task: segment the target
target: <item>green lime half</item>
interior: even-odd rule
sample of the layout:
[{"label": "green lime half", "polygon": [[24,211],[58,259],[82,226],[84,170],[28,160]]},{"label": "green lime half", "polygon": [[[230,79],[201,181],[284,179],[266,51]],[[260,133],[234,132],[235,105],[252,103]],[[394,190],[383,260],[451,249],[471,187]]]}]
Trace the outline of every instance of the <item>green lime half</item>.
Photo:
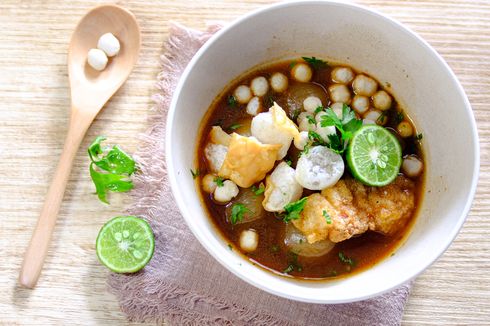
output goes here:
[{"label": "green lime half", "polygon": [[367,125],[360,128],[354,135],[347,149],[346,159],[349,167],[354,177],[366,185],[375,186],[384,186],[390,183],[397,177],[402,161],[402,150],[398,140],[392,133],[383,127],[375,125]]},{"label": "green lime half", "polygon": [[113,271],[117,273],[132,273],[140,270],[149,262],[152,257],[154,250],[154,236],[150,225],[144,220],[134,216],[120,216],[112,219],[105,224],[99,232],[96,242],[96,252],[100,262]]}]

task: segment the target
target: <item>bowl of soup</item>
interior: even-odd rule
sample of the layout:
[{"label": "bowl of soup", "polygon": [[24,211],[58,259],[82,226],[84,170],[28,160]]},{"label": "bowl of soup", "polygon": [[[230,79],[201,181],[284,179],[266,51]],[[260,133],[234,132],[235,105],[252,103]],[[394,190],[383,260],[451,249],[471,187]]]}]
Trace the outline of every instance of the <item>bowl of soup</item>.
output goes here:
[{"label": "bowl of soup", "polygon": [[188,65],[175,91],[168,117],[166,139],[167,167],[174,197],[191,231],[212,256],[232,273],[258,288],[286,298],[315,303],[338,303],[362,300],[388,291],[414,278],[430,265],[448,248],[460,229],[470,208],[477,182],[479,163],[478,139],[471,107],[459,82],[444,60],[421,38],[400,24],[381,14],[357,5],[324,1],[282,3],[253,12],[221,30],[202,47]]}]

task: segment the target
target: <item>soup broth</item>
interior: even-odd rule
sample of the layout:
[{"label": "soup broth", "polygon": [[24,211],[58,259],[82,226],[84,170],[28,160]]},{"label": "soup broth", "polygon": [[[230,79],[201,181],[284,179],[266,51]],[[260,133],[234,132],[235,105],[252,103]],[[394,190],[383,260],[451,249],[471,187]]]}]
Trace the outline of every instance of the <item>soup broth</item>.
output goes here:
[{"label": "soup broth", "polygon": [[[421,149],[421,134],[417,134],[412,121],[390,92],[388,83],[382,84],[371,77],[345,65],[333,65],[312,57],[274,63],[254,69],[230,83],[211,105],[201,128],[197,151],[198,171],[198,188],[209,216],[229,244],[230,250],[241,252],[251,262],[271,271],[285,276],[306,279],[323,279],[341,277],[366,269],[393,253],[407,235],[416,215],[423,191],[423,157]],[[342,118],[342,109],[352,108],[356,119],[362,120],[364,125],[375,124],[382,126],[395,136],[401,146],[403,161],[396,183],[403,182],[410,185],[411,206],[408,215],[399,225],[388,232],[372,225],[373,214],[369,208],[362,208],[363,198],[352,201],[353,209],[370,211],[367,218],[369,229],[337,242],[330,230],[329,238],[318,240],[300,230],[298,220],[304,218],[306,207],[298,219],[285,222],[285,211],[268,211],[261,208],[267,183],[266,179],[255,182],[251,187],[239,187],[239,193],[229,201],[223,202],[216,200],[216,194],[207,186],[212,182],[214,188],[228,186],[223,184],[228,178],[219,176],[220,172],[214,171],[206,147],[213,140],[211,135],[213,126],[219,126],[228,134],[236,133],[246,137],[253,136],[250,126],[253,118],[261,112],[266,112],[276,103],[301,130],[299,119],[304,116],[305,108],[309,105],[305,99],[317,98],[324,109],[330,108]],[[373,211],[383,213],[384,197],[392,188],[371,187],[356,180],[346,164],[340,182],[347,184],[350,193],[354,194],[358,190],[379,197],[381,201],[371,201]],[[298,150],[295,139],[289,148],[285,157],[275,161],[274,168],[266,172],[269,176],[283,161],[295,170],[300,156],[309,149]],[[306,254],[302,246],[320,244],[326,241],[332,246],[322,254]],[[234,207],[242,208],[242,216],[256,214],[250,222],[233,221]],[[303,188],[301,198],[309,197],[315,193],[328,197],[323,191]],[[329,214],[323,210],[327,222],[322,229],[336,227],[337,220],[332,221]],[[313,125],[321,121],[311,121],[319,112],[310,113],[306,118]],[[373,80],[376,84],[376,91],[370,95],[369,84]],[[296,234],[297,245],[287,241],[292,233]],[[280,76],[287,77],[287,88],[281,87]],[[315,142],[315,132],[308,132],[310,142]],[[309,66],[311,75],[308,80],[308,73],[299,69]],[[401,193],[392,196],[405,196],[406,188],[400,188]],[[400,205],[398,198],[387,204]],[[254,242],[251,248],[247,247],[246,242]],[[241,86],[247,87],[250,94],[245,89],[238,91]],[[341,159],[346,163],[345,153]],[[323,142],[319,142],[326,146],[333,146]]]}]

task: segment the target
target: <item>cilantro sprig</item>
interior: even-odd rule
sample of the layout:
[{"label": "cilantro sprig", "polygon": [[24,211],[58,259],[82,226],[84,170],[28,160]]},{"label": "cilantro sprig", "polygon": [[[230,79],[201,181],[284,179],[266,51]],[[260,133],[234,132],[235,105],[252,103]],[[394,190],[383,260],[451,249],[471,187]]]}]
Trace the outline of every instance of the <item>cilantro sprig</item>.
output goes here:
[{"label": "cilantro sprig", "polygon": [[236,224],[238,222],[242,221],[246,213],[252,213],[252,212],[248,207],[243,204],[239,203],[235,203],[232,207],[230,220],[232,224]]},{"label": "cilantro sprig", "polygon": [[88,148],[88,153],[91,161],[89,169],[91,177],[94,183],[98,197],[101,201],[108,204],[107,195],[107,191],[118,192],[126,192],[133,189],[133,184],[129,177],[136,171],[136,164],[134,160],[118,146],[114,145],[112,148],[108,147],[103,148],[101,144],[107,138],[99,135]]},{"label": "cilantro sprig", "polygon": [[314,69],[326,68],[330,65],[326,62],[313,56],[314,57],[302,57],[302,59],[306,62]]},{"label": "cilantro sprig", "polygon": [[344,152],[347,147],[349,141],[353,136],[353,135],[362,125],[362,120],[356,118],[355,113],[350,107],[344,104],[342,110],[342,116],[340,119],[337,115],[331,108],[327,108],[325,111],[326,114],[322,115],[320,123],[321,127],[335,126],[340,136],[338,134],[328,135],[329,141],[327,146],[336,152],[340,154]]},{"label": "cilantro sprig", "polygon": [[298,219],[305,206],[307,200],[307,196],[297,201],[287,204],[284,208],[285,212],[284,213],[283,221],[287,223],[292,220],[294,220]]}]

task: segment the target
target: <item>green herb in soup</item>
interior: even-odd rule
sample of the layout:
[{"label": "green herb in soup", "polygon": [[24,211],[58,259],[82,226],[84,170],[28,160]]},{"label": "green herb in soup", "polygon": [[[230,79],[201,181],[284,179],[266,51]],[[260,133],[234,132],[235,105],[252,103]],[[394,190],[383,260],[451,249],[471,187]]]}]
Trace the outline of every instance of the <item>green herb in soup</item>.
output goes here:
[{"label": "green herb in soup", "polygon": [[204,203],[211,219],[230,244],[255,264],[288,277],[308,279],[327,279],[349,275],[367,268],[392,254],[407,233],[416,214],[423,191],[424,162],[420,146],[422,137],[416,130],[407,113],[387,90],[371,76],[344,65],[335,65],[319,58],[306,56],[293,60],[275,63],[251,71],[233,81],[213,103],[201,128],[197,155],[198,167],[191,175],[199,180],[198,186]]}]

